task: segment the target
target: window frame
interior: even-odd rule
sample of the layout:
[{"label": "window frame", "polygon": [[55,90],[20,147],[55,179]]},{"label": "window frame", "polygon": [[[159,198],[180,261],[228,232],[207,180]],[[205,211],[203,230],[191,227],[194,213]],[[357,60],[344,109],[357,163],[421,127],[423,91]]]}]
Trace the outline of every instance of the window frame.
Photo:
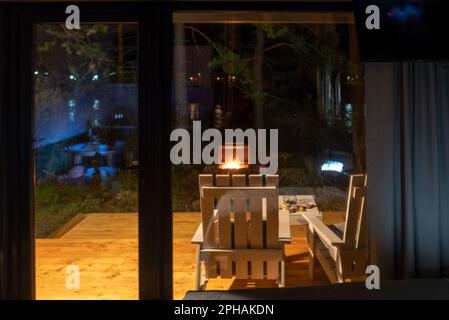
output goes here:
[{"label": "window frame", "polygon": [[[139,299],[171,299],[173,282],[173,241],[171,195],[171,164],[169,155],[172,108],[172,47],[173,31],[172,14],[176,11],[190,10],[201,11],[291,11],[352,12],[351,1],[169,1],[153,1],[144,2],[114,2],[79,3],[82,21],[108,22],[115,21],[125,21],[139,22],[139,167]],[[8,48],[0,51],[0,116],[2,133],[0,145],[3,151],[0,157],[1,178],[0,191],[0,271],[0,299],[35,299],[34,188],[34,156],[32,146],[33,101],[32,88],[32,26],[36,23],[65,21],[65,8],[69,2],[35,3],[0,3],[0,24],[4,21],[5,25],[0,27],[0,48]]]}]

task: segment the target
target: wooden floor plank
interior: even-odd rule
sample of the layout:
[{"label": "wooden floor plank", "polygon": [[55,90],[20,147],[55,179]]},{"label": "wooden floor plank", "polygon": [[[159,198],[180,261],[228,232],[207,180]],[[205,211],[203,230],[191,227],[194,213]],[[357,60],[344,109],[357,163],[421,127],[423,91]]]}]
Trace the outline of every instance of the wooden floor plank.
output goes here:
[{"label": "wooden floor plank", "polygon": [[[36,295],[38,299],[138,299],[138,270],[137,213],[97,213],[89,214],[75,226],[57,239],[36,239]],[[182,299],[187,291],[194,289],[195,269],[195,246],[189,243],[202,218],[199,213],[174,213],[173,229],[174,265],[174,299]],[[318,269],[315,282],[311,281],[308,276],[308,269],[307,244],[305,236],[305,228],[294,226],[292,230],[292,244],[286,246],[286,286],[299,286],[329,283],[323,271]],[[276,286],[275,282],[266,280],[254,281],[227,279],[211,279],[206,288],[210,290],[215,289],[225,290],[232,289],[272,287]],[[67,275],[66,266],[76,264],[80,270],[80,290],[68,290],[65,285]]]}]

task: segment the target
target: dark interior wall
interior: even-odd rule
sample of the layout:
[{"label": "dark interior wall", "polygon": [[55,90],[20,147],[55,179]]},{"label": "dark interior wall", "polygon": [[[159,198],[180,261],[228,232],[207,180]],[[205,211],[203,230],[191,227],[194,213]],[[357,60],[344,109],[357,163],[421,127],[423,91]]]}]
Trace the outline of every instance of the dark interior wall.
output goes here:
[{"label": "dark interior wall", "polygon": [[[52,2],[57,3],[69,3],[73,4],[75,2],[79,3],[88,2],[93,2],[93,0],[79,0],[75,1],[69,0],[22,0],[24,1],[16,0],[0,0],[0,3],[5,2],[20,2],[37,3],[41,3],[45,2],[47,3]],[[322,3],[349,3],[353,0],[285,0],[288,2],[295,2]],[[159,2],[174,3],[191,2],[191,0],[132,0],[132,2]],[[118,2],[123,2],[123,0],[95,0],[95,2],[107,2],[111,3]],[[213,0],[215,2],[226,2],[235,3],[243,0]],[[245,2],[273,2],[273,0],[245,0]],[[202,2],[206,3],[212,1],[210,0],[195,0],[195,2]]]},{"label": "dark interior wall", "polygon": [[[6,180],[4,177],[6,176],[5,157],[4,153],[0,151],[0,298],[5,297],[5,289],[3,285],[6,276],[5,267],[5,243],[4,238],[6,231],[5,229],[6,225],[5,221],[6,215],[5,216],[6,208]],[[0,149],[4,147],[6,140],[6,134],[5,130],[6,126],[4,114],[5,99],[4,84],[6,79],[5,70],[5,65],[6,59],[4,50],[0,50]],[[0,49],[5,47],[5,11],[3,7],[0,7]]]},{"label": "dark interior wall", "polygon": [[13,299],[34,297],[34,269],[29,267],[34,264],[34,226],[32,222],[33,195],[32,153],[31,144],[19,143],[32,140],[31,111],[31,95],[26,93],[26,88],[31,87],[31,79],[29,71],[31,67],[31,56],[29,47],[31,43],[31,32],[24,32],[28,26],[28,21],[22,24],[26,28],[19,28],[20,23],[12,5],[1,5],[0,10],[0,119],[1,123],[0,150],[0,278],[0,298],[6,298]]}]

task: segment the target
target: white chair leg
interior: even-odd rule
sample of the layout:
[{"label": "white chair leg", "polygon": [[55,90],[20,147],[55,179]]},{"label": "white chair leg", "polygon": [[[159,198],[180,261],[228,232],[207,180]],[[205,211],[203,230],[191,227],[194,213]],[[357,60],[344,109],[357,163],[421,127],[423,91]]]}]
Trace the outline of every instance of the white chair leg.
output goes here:
[{"label": "white chair leg", "polygon": [[285,262],[283,259],[281,262],[280,278],[280,282],[279,287],[285,287]]},{"label": "white chair leg", "polygon": [[336,279],[338,283],[342,283],[346,281],[344,281],[343,273],[342,262],[339,250],[337,253],[336,262]]},{"label": "white chair leg", "polygon": [[201,278],[201,258],[200,260],[201,252],[201,246],[199,245],[197,245],[196,256],[196,271],[195,286],[195,290],[197,290],[198,291],[202,289]]},{"label": "white chair leg", "polygon": [[309,276],[312,281],[314,280],[315,276],[315,268],[314,263],[315,265],[314,255],[310,249],[309,254]]}]

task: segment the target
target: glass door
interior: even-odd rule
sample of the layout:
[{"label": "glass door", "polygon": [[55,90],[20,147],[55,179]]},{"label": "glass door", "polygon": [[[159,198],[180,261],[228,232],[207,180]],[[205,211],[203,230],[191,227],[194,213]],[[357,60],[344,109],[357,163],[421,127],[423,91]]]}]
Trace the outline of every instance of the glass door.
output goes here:
[{"label": "glass door", "polygon": [[[308,273],[308,244],[306,234],[306,222],[302,217],[303,212],[321,213],[325,224],[335,228],[344,226],[349,179],[350,174],[365,173],[364,112],[364,70],[360,61],[353,17],[350,12],[250,11],[177,11],[173,13],[173,91],[172,144],[173,269],[174,299],[182,299],[190,289],[223,290],[285,286],[301,286],[329,284],[324,269],[318,269],[313,280]],[[279,197],[255,199],[245,187],[275,187]],[[263,254],[279,247],[283,250],[276,260]],[[274,237],[275,245],[269,243]]]},{"label": "glass door", "polygon": [[80,30],[68,30],[63,23],[38,23],[33,25],[33,95],[34,103],[33,143],[35,175],[34,205],[35,229],[35,274],[37,299],[139,299],[138,231],[139,165],[138,58],[138,23],[102,23],[81,23]]}]

